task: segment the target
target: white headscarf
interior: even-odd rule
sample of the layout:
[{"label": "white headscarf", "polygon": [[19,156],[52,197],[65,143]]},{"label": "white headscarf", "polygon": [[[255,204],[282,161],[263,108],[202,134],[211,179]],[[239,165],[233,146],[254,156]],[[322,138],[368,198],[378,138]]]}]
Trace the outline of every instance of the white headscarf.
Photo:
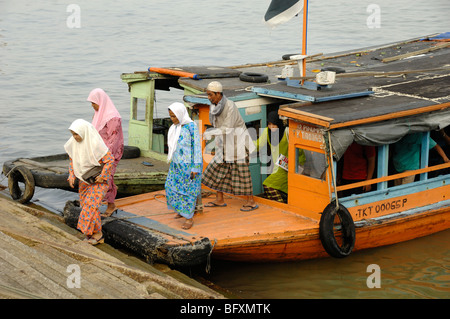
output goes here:
[{"label": "white headscarf", "polygon": [[108,151],[107,147],[100,135],[93,125],[82,119],[76,119],[68,129],[76,133],[83,139],[80,143],[76,141],[73,136],[65,143],[64,148],[72,160],[74,172],[76,177],[82,180],[82,175],[94,166],[100,166],[99,161]]},{"label": "white headscarf", "polygon": [[90,92],[89,96],[88,96],[87,100],[96,104],[99,105],[99,109],[95,113],[92,122],[95,128],[99,131],[105,126],[107,122],[113,118],[121,118],[121,117],[118,111],[110,98],[104,90],[100,88],[96,88]]},{"label": "white headscarf", "polygon": [[177,102],[175,102],[167,108],[172,111],[180,122],[177,124],[172,124],[169,129],[168,136],[168,149],[169,147],[168,153],[167,160],[169,163],[176,149],[177,144],[181,131],[182,126],[193,121],[190,117],[184,104]]}]

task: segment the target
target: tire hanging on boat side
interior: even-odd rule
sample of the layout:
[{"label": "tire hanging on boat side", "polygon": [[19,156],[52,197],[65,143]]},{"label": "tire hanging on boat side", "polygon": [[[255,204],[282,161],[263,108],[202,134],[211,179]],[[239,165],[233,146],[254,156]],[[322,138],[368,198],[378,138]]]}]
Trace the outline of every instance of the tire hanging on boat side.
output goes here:
[{"label": "tire hanging on boat side", "polygon": [[[8,185],[9,189],[12,199],[18,202],[23,204],[29,202],[33,196],[35,189],[35,181],[33,176],[30,170],[24,166],[17,166],[12,168],[8,175]],[[23,192],[19,185],[19,181],[25,184],[25,188]]]},{"label": "tire hanging on boat side", "polygon": [[[348,256],[353,250],[355,242],[355,226],[352,218],[346,207],[340,204],[337,208],[335,200],[327,205],[322,214],[319,225],[319,234],[322,245],[329,255],[336,258],[342,258]],[[335,219],[336,215],[339,217],[342,237],[342,245],[339,245],[336,239],[334,231]]]}]

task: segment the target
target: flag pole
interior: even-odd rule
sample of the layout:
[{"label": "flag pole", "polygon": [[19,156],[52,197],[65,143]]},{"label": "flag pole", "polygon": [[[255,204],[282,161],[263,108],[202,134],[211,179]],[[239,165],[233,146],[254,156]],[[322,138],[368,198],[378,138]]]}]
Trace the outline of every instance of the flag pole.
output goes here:
[{"label": "flag pole", "polygon": [[[308,16],[307,18],[308,10],[308,0],[304,0],[303,11],[303,29],[302,50],[302,55],[306,56],[307,52],[307,30]],[[305,57],[302,61],[302,73],[304,73],[299,76],[304,77],[306,76],[306,59]],[[304,83],[304,79],[302,79],[302,86]]]}]

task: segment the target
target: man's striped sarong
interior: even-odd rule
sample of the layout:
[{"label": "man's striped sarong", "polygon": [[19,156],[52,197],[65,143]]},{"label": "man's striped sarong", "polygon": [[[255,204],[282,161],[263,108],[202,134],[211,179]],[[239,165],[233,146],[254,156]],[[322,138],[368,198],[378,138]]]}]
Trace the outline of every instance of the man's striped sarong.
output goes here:
[{"label": "man's striped sarong", "polygon": [[229,163],[225,162],[217,162],[215,156],[208,165],[203,173],[202,184],[214,190],[235,195],[252,195],[253,193],[252,181],[248,162],[233,162]]}]

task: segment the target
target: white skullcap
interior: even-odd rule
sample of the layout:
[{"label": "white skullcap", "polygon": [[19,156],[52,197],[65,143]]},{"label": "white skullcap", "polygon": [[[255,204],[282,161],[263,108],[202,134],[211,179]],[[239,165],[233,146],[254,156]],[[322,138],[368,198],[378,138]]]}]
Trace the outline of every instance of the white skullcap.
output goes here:
[{"label": "white skullcap", "polygon": [[214,92],[222,92],[222,84],[220,82],[216,81],[213,81],[209,83],[207,87],[207,90]]}]

